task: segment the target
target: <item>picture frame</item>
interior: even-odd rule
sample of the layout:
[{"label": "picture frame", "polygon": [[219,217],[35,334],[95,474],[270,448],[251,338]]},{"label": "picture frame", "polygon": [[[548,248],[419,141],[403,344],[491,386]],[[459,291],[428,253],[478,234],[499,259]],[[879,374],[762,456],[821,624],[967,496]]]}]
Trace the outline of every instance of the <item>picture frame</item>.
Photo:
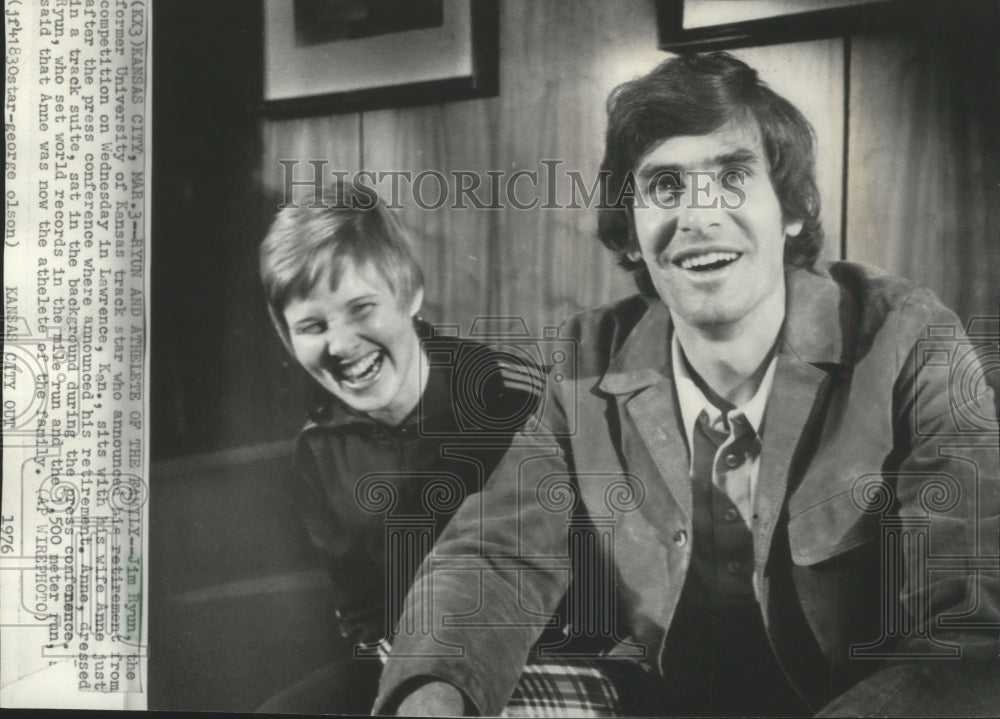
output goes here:
[{"label": "picture frame", "polygon": [[899,15],[899,0],[656,0],[659,49],[675,52],[697,52],[721,50],[843,36],[859,32],[872,31],[884,26]]},{"label": "picture frame", "polygon": [[[295,117],[352,112],[446,102],[497,95],[499,90],[499,0],[431,0],[424,5],[438,8],[437,25],[398,30],[382,28],[373,33],[322,40],[311,37],[303,40],[301,28],[297,35],[295,23],[303,20],[297,3],[310,0],[263,0],[263,79],[261,113],[267,117]],[[387,3],[361,0],[347,5],[383,5]]]}]

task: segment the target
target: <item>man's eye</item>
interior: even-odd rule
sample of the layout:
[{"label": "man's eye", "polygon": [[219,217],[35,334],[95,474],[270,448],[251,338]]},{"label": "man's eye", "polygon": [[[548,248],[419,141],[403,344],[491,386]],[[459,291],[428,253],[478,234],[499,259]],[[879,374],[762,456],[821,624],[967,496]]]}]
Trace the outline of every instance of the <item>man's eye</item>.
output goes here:
[{"label": "man's eye", "polygon": [[722,177],[723,184],[727,186],[741,185],[747,181],[752,175],[751,171],[747,168],[738,166],[726,168],[723,172]]},{"label": "man's eye", "polygon": [[664,172],[656,175],[653,179],[651,185],[651,189],[660,196],[681,194],[685,188],[679,172]]}]

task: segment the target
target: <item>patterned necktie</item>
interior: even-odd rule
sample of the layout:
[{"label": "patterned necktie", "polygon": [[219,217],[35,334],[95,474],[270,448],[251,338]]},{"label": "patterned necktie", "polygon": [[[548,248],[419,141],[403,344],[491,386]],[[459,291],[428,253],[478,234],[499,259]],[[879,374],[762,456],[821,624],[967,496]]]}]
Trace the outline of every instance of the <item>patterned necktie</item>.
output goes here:
[{"label": "patterned necktie", "polygon": [[[750,527],[752,511],[751,475],[751,461],[759,452],[759,440],[754,430],[742,414],[733,416],[730,434],[722,431],[712,424],[707,413],[703,410],[698,419],[694,433],[693,462],[692,467],[697,476],[710,476],[713,482],[731,501],[739,515]],[[726,518],[731,522],[737,518],[730,512]]]}]

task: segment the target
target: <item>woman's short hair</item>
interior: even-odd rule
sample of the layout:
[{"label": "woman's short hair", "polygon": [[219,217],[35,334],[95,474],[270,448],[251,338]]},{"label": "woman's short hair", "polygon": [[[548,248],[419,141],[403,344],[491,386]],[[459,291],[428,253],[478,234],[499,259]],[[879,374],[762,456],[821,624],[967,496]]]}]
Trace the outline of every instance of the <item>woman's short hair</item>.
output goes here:
[{"label": "woman's short hair", "polygon": [[286,347],[290,348],[290,337],[283,311],[290,301],[304,298],[322,281],[328,282],[332,290],[338,286],[348,261],[360,266],[370,264],[384,278],[401,306],[406,306],[423,287],[423,274],[411,247],[407,233],[371,187],[342,180],[325,189],[321,197],[310,204],[290,205],[279,211],[260,247],[260,273],[271,318]]},{"label": "woman's short hair", "polygon": [[785,263],[809,267],[816,261],[823,243],[819,194],[815,179],[814,133],[810,124],[795,107],[760,80],[756,71],[726,52],[699,55],[682,55],[665,61],[644,76],[618,86],[609,96],[605,154],[602,164],[601,200],[598,219],[598,237],[612,251],[620,265],[632,273],[641,291],[656,296],[644,261],[628,257],[639,250],[628,202],[627,186],[635,187],[632,174],[641,158],[659,143],[674,136],[710,134],[731,121],[755,122],[759,131],[775,193],[781,205],[785,221],[802,221],[802,232],[785,240]]}]

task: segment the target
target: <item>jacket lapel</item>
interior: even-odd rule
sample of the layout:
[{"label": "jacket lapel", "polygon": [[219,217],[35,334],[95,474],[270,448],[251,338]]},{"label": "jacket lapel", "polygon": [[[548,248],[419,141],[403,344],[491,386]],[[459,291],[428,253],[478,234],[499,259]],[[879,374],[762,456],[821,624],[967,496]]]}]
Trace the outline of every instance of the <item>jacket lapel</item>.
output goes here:
[{"label": "jacket lapel", "polygon": [[850,310],[842,306],[840,288],[830,277],[823,263],[817,263],[817,269],[811,272],[800,268],[790,269],[786,275],[786,315],[779,341],[775,375],[764,418],[761,456],[754,510],[756,517],[754,542],[755,560],[762,568],[767,560],[776,527],[787,495],[794,456],[804,434],[821,388],[828,379],[828,373],[822,368],[843,364],[842,322],[841,314]]},{"label": "jacket lapel", "polygon": [[669,351],[671,328],[669,312],[662,302],[651,302],[646,313],[635,326],[613,358],[599,386],[601,390],[619,396],[618,402],[623,415],[631,419],[638,434],[677,504],[690,518],[692,499],[687,446],[681,430],[681,421],[670,370],[671,364]]},{"label": "jacket lapel", "polygon": [[757,565],[763,567],[767,559],[775,529],[781,513],[788,487],[790,470],[794,454],[804,433],[819,390],[827,376],[824,371],[779,352],[772,388],[765,413],[760,463],[754,507],[754,552]]},{"label": "jacket lapel", "polygon": [[[780,337],[774,381],[765,414],[761,460],[755,503],[755,557],[761,567],[766,560],[789,486],[789,477],[795,452],[803,436],[818,395],[828,375],[820,366],[843,364],[841,328],[849,308],[842,307],[840,290],[821,262],[814,271],[791,267],[786,274],[786,316]],[[692,498],[689,474],[689,457],[673,383],[669,350],[671,327],[669,312],[663,303],[656,300],[638,322],[611,361],[598,388],[619,397],[619,403],[632,422],[679,507],[691,518]]]},{"label": "jacket lapel", "polygon": [[659,382],[642,391],[625,404],[638,432],[677,504],[690,520],[692,514],[692,493],[689,472],[689,460],[686,442],[680,430],[681,423],[672,382],[661,378]]}]

